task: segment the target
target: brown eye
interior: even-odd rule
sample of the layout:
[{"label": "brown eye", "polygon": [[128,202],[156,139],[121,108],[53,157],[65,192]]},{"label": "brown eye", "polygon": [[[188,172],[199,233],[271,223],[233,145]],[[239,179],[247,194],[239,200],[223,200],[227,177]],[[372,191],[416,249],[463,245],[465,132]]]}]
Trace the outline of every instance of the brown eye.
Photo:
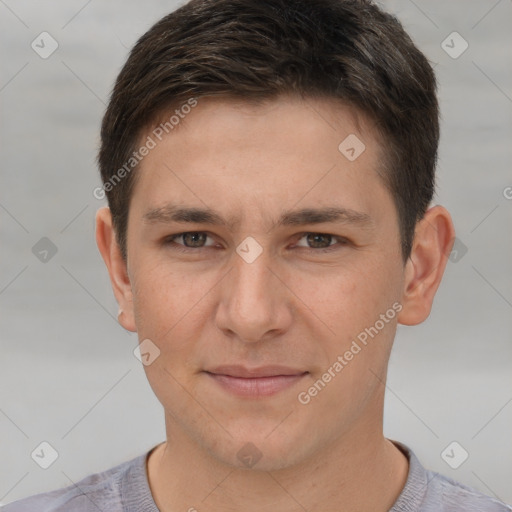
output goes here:
[{"label": "brown eye", "polygon": [[183,250],[190,249],[208,248],[212,245],[205,245],[206,239],[210,238],[207,233],[203,232],[186,232],[182,233],[176,234],[167,238],[165,243],[169,245],[173,245],[180,246]]},{"label": "brown eye", "polygon": [[307,235],[306,234],[308,244],[310,244],[312,248],[325,248],[329,247],[332,240],[332,236],[327,234],[323,234],[319,233],[319,234],[312,233]]},{"label": "brown eye", "polygon": [[184,233],[181,237],[184,242],[184,245],[188,247],[201,247],[207,237],[206,233],[194,232],[189,233]]},{"label": "brown eye", "polygon": [[[347,244],[349,242],[344,238],[335,236],[330,234],[322,233],[303,233],[299,241],[305,239],[306,243],[305,244],[297,243],[296,245],[299,247],[304,247],[313,251],[316,250],[322,250],[326,251],[335,249]],[[333,241],[338,243],[331,244]]]}]

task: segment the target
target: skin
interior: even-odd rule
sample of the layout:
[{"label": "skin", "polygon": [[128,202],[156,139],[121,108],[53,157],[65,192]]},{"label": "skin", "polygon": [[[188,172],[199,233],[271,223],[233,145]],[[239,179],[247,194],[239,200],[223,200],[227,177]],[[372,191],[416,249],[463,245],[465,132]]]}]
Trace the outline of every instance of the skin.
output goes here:
[{"label": "skin", "polygon": [[[389,511],[406,483],[409,461],[382,433],[386,371],[397,324],[414,325],[423,322],[429,315],[453,243],[454,229],[449,213],[442,206],[431,207],[417,225],[412,253],[405,265],[401,257],[398,219],[393,200],[378,174],[381,143],[369,120],[350,108],[328,99],[284,97],[256,106],[226,98],[201,98],[186,118],[143,159],[130,205],[127,238],[127,263],[121,257],[108,207],[97,212],[97,243],[106,264],[120,309],[119,320],[124,329],[138,332],[139,340],[149,339],[160,349],[160,356],[144,368],[151,386],[164,408],[167,440],[152,451],[147,462],[149,483],[156,503],[162,512],[192,509],[203,511]],[[309,373],[292,386],[270,397],[234,397],[203,372],[220,364],[238,364],[249,368],[279,364]],[[309,389],[350,347],[357,335],[372,325],[397,302],[403,307],[308,404],[299,403],[298,394]],[[338,206],[369,215],[368,224],[324,222],[320,224],[273,226],[284,210]],[[201,208],[210,207],[235,223],[229,226],[144,220],[144,214],[168,203]],[[365,152],[351,162],[337,148],[350,133],[365,143]],[[263,251],[252,263],[245,261],[235,250],[247,236],[254,237]],[[262,456],[251,468],[236,454],[250,442]],[[209,238],[191,239],[177,238],[171,246],[168,236],[186,232],[206,233]],[[322,233],[315,243],[307,233]],[[189,245],[188,253],[175,249]]]}]

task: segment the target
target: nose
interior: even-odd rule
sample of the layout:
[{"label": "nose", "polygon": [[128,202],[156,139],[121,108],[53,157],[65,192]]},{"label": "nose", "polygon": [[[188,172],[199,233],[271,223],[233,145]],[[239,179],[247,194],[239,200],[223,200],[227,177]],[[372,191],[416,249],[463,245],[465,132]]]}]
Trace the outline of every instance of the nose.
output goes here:
[{"label": "nose", "polygon": [[284,333],[291,326],[292,317],[290,303],[292,294],[285,285],[277,269],[271,267],[271,262],[264,252],[256,260],[249,263],[237,254],[234,257],[233,267],[221,284],[221,297],[219,306],[216,313],[216,324],[218,328],[224,331],[226,335],[233,337],[244,343],[252,343],[270,339]]}]

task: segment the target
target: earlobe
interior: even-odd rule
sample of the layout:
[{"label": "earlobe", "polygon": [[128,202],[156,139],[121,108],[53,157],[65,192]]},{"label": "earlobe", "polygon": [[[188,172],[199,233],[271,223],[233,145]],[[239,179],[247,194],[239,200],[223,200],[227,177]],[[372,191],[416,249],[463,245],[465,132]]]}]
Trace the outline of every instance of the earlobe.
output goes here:
[{"label": "earlobe", "polygon": [[436,206],[429,209],[417,224],[411,254],[405,266],[402,300],[403,308],[398,317],[398,322],[404,325],[416,325],[424,321],[430,314],[434,297],[441,281],[454,240],[455,234],[453,223],[449,213],[443,206]]},{"label": "earlobe", "polygon": [[133,300],[131,285],[127,269],[126,261],[123,258],[116,238],[115,231],[113,226],[111,213],[109,207],[104,207],[99,209],[96,215],[96,241],[99,250],[108,270],[114,295],[119,305],[118,319],[120,324],[129,331],[136,332],[136,327],[134,319]]}]

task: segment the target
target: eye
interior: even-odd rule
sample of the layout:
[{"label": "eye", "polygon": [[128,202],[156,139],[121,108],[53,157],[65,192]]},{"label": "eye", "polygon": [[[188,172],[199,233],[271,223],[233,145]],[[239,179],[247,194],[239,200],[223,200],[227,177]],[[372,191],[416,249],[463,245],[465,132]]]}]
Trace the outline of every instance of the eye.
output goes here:
[{"label": "eye", "polygon": [[[199,249],[207,247],[211,247],[213,245],[204,245],[205,239],[210,238],[206,232],[183,232],[185,233],[180,233],[167,237],[165,241],[166,245],[174,245],[179,250],[186,251],[189,249]],[[181,240],[185,243],[178,243],[174,240]]]},{"label": "eye", "polygon": [[[312,252],[327,252],[338,249],[350,242],[346,238],[324,233],[310,233],[302,233],[299,241],[305,239],[306,244],[296,243],[294,247],[300,247]],[[163,243],[179,251],[186,252],[192,251],[195,249],[214,248],[215,242],[208,245],[205,244],[206,240],[210,237],[207,232],[184,232],[168,236]],[[330,242],[339,242],[333,244]],[[177,240],[182,242],[181,244]]]},{"label": "eye", "polygon": [[[342,237],[338,237],[330,234],[322,233],[303,233],[299,240],[306,239],[306,244],[312,244],[310,245],[306,245],[297,243],[296,246],[301,247],[305,247],[310,250],[315,251],[329,251],[337,249],[341,246],[348,244],[348,240]],[[339,244],[331,244],[332,241],[337,241]]]}]

